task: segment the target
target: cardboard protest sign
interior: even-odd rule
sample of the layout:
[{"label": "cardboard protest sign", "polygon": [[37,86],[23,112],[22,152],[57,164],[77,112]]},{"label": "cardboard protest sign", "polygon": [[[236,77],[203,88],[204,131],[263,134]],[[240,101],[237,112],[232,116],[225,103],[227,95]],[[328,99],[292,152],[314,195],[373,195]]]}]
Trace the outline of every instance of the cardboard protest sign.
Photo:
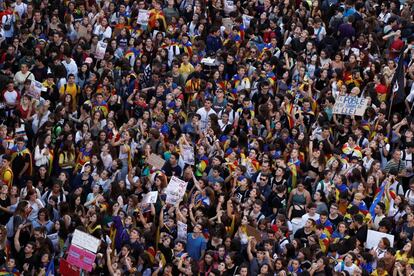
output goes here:
[{"label": "cardboard protest sign", "polygon": [[99,41],[96,48],[95,57],[96,59],[101,60],[104,58],[106,51],[107,47],[107,43]]},{"label": "cardboard protest sign", "polygon": [[92,252],[95,253],[98,251],[98,248],[100,244],[100,240],[91,235],[76,229],[75,230],[72,239],[72,244],[79,247]]},{"label": "cardboard protest sign", "polygon": [[164,166],[165,162],[166,161],[159,156],[153,153],[148,157],[147,162],[149,164],[157,169],[160,169]]},{"label": "cardboard protest sign", "polygon": [[381,238],[387,238],[390,242],[390,247],[393,247],[394,241],[394,235],[389,234],[376,231],[372,230],[368,230],[366,243],[366,247],[367,249],[371,249],[377,246]]},{"label": "cardboard protest sign", "polygon": [[72,244],[69,249],[67,260],[69,264],[70,264],[85,270],[91,272],[93,268],[93,264],[95,260],[96,256],[97,255],[86,250]]},{"label": "cardboard protest sign", "polygon": [[336,100],[333,109],[333,113],[336,114],[351,115],[363,116],[364,113],[367,107],[367,101],[365,98],[361,98],[352,96],[339,96]]},{"label": "cardboard protest sign", "polygon": [[144,195],[142,201],[143,204],[155,204],[157,200],[158,196],[158,191],[153,191],[151,192],[150,192]]},{"label": "cardboard protest sign", "polygon": [[183,152],[181,153],[184,163],[191,165],[193,165],[195,164],[194,149],[191,145],[182,145]]},{"label": "cardboard protest sign", "polygon": [[137,23],[144,26],[148,25],[149,17],[149,12],[148,10],[140,9],[139,10],[138,16],[137,20]]},{"label": "cardboard protest sign", "polygon": [[252,236],[256,239],[257,243],[260,243],[262,240],[260,232],[255,228],[249,225],[247,225],[246,228],[247,236]]},{"label": "cardboard protest sign", "polygon": [[177,239],[182,241],[186,241],[187,239],[187,224],[184,223],[180,221],[177,221]]},{"label": "cardboard protest sign", "polygon": [[186,182],[182,180],[177,177],[173,176],[170,181],[167,187],[165,192],[166,194],[166,203],[168,204],[177,205],[179,201],[183,198],[186,191],[187,186],[187,182]]}]

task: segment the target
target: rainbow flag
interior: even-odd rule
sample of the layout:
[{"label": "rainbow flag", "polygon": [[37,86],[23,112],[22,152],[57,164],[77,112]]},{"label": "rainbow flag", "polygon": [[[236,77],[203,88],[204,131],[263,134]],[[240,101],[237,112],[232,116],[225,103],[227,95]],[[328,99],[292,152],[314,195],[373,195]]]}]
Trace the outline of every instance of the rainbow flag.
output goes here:
[{"label": "rainbow flag", "polygon": [[348,143],[345,143],[342,148],[342,152],[347,155],[350,155],[355,156],[359,158],[362,158],[362,153],[361,148],[357,145],[353,148],[350,147]]}]

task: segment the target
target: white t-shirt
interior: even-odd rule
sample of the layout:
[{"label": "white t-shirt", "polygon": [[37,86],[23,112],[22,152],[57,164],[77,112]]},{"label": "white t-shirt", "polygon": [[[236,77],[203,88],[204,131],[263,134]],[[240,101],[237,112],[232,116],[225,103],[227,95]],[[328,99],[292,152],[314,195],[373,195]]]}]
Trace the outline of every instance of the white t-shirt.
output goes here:
[{"label": "white t-shirt", "polygon": [[411,103],[413,102],[414,98],[414,81],[411,87],[409,95],[406,97],[406,100]]},{"label": "white t-shirt", "polygon": [[306,214],[302,216],[301,228],[302,227],[304,227],[306,223],[307,220],[310,219],[314,219],[312,220],[317,221],[319,219],[320,215],[316,213],[312,216],[311,217],[309,213],[306,213]]},{"label": "white t-shirt", "polygon": [[314,28],[314,34],[319,42],[320,41],[326,36],[326,30],[324,26],[322,26],[318,29]]},{"label": "white t-shirt", "polygon": [[334,270],[337,272],[345,271],[349,272],[350,275],[353,275],[354,270],[358,267],[354,264],[353,264],[349,267],[344,264],[343,262],[339,262],[335,267]]},{"label": "white t-shirt", "polygon": [[414,206],[414,191],[413,191],[410,189],[408,189],[405,194],[406,195],[404,195],[407,200],[409,205],[412,206]]},{"label": "white t-shirt", "polygon": [[67,75],[72,74],[74,75],[77,80],[78,68],[78,67],[76,63],[72,58],[68,64],[66,60],[62,61],[62,65],[66,68],[67,74]]},{"label": "white t-shirt", "polygon": [[16,3],[14,11],[17,13],[18,13],[19,17],[22,18],[22,16],[26,13],[27,9],[27,4],[26,4],[22,2],[23,3],[18,4]]},{"label": "white t-shirt", "polygon": [[16,90],[10,91],[6,90],[3,94],[4,99],[7,104],[13,104],[13,105],[17,104],[17,100],[19,95],[18,94]]},{"label": "white t-shirt", "polygon": [[197,110],[197,115],[198,113],[201,117],[201,121],[200,119],[201,125],[201,130],[203,131],[207,129],[208,121],[210,113],[211,114],[216,114],[216,113],[212,108],[208,111],[203,107]]},{"label": "white t-shirt", "polygon": [[[2,29],[4,30],[4,34],[6,38],[9,38],[13,37],[14,32],[14,28],[15,16],[10,14],[6,14],[8,15],[3,15],[2,20],[1,18],[2,24]],[[4,27],[6,24],[11,26],[9,30],[5,30]]]},{"label": "white t-shirt", "polygon": [[101,158],[105,169],[109,169],[112,165],[113,158],[112,158],[111,154],[104,155],[101,151],[100,158],[101,156]]},{"label": "white t-shirt", "polygon": [[367,172],[368,171],[369,171],[371,167],[373,162],[374,162],[374,159],[373,158],[367,159],[369,158],[365,156],[363,159],[363,165]]}]

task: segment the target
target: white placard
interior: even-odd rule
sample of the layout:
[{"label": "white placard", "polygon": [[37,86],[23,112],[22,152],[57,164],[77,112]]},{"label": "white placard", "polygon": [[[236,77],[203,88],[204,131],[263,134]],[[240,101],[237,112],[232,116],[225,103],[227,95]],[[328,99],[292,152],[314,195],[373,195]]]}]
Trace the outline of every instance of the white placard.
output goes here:
[{"label": "white placard", "polygon": [[188,240],[187,239],[187,224],[184,223],[180,221],[177,221],[177,240],[184,241]]},{"label": "white placard", "polygon": [[335,100],[335,104],[333,108],[333,113],[336,114],[351,115],[363,116],[367,107],[367,101],[365,98],[361,98],[352,96],[340,96]]},{"label": "white placard", "polygon": [[169,204],[176,205],[183,197],[186,191],[187,184],[188,183],[174,176],[173,175],[167,187],[165,192],[166,194],[166,203]]},{"label": "white placard", "polygon": [[45,88],[41,82],[35,80],[31,80],[30,90],[29,90],[27,94],[31,97],[38,100],[39,98],[40,100],[41,93],[42,91],[46,91],[48,89],[46,88]]},{"label": "white placard", "polygon": [[72,244],[92,252],[95,253],[98,251],[98,248],[100,244],[100,240],[91,235],[76,229],[75,230],[72,239]]},{"label": "white placard", "polygon": [[150,192],[144,195],[142,201],[143,204],[155,204],[157,200],[158,196],[158,191],[153,191],[151,192]]},{"label": "white placard", "polygon": [[222,21],[223,25],[225,28],[226,32],[230,33],[232,30],[233,26],[233,22],[231,18],[223,18]]},{"label": "white placard", "polygon": [[99,60],[103,59],[105,55],[107,47],[107,43],[100,41],[99,41],[97,45],[95,54],[95,58]]},{"label": "white placard", "polygon": [[209,57],[205,58],[204,57],[201,61],[202,64],[209,66],[215,66],[216,64],[216,59]]},{"label": "white placard", "polygon": [[371,249],[377,246],[380,240],[385,237],[386,238],[390,241],[390,246],[393,247],[394,241],[394,235],[389,234],[376,231],[372,230],[368,230],[366,243],[366,247],[367,249]]},{"label": "white placard", "polygon": [[149,12],[148,10],[140,9],[139,10],[139,15],[138,13],[137,23],[141,25],[145,25],[144,26],[148,25],[149,17]]},{"label": "white placard", "polygon": [[243,26],[246,28],[249,28],[250,26],[250,22],[252,18],[253,20],[253,17],[245,14],[243,14],[242,17],[243,22]]},{"label": "white placard", "polygon": [[166,161],[159,156],[153,153],[150,153],[152,154],[148,157],[146,162],[152,166],[157,169],[162,169]]},{"label": "white placard", "polygon": [[194,150],[193,146],[189,145],[182,145],[182,150],[184,151],[180,154],[182,154],[183,162],[190,165],[194,165],[195,163]]}]

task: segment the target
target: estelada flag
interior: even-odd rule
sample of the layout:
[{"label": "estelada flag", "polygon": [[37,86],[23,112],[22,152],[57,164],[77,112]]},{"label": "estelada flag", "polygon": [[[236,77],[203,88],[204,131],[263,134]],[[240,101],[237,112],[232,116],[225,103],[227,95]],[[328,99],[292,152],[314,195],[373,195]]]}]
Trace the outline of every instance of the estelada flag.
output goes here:
[{"label": "estelada flag", "polygon": [[391,86],[392,92],[391,96],[393,97],[392,103],[393,105],[403,103],[406,97],[405,94],[404,77],[405,79],[404,68],[404,52],[406,48],[406,45],[404,45],[400,53],[397,67],[391,82]]}]

